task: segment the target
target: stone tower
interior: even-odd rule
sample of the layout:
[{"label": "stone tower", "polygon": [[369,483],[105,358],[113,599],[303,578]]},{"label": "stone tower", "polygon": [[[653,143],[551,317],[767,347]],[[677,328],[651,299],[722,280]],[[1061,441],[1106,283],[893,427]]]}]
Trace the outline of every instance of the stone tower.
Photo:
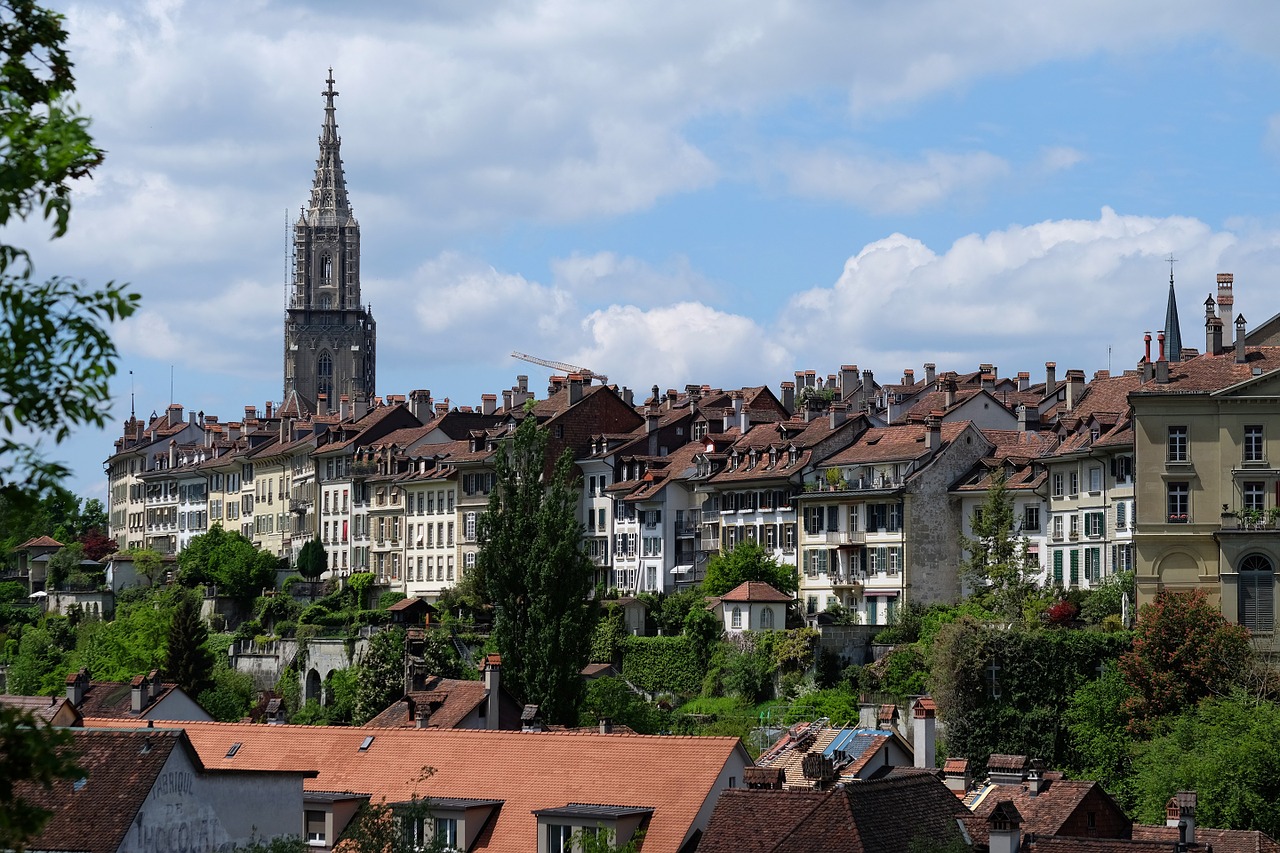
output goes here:
[{"label": "stone tower", "polygon": [[375,391],[376,326],[369,308],[361,304],[360,275],[360,228],[350,209],[344,178],[333,98],[337,97],[331,68],[326,83],[324,116],[314,179],[309,202],[294,225],[293,274],[285,322],[284,399],[287,406],[293,401],[314,411],[336,411],[341,396],[347,395],[354,410],[365,411]]}]

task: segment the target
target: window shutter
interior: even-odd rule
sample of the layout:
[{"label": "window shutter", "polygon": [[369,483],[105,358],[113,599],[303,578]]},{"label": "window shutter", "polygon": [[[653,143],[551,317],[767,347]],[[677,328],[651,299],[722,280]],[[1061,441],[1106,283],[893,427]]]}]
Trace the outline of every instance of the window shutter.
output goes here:
[{"label": "window shutter", "polygon": [[1054,551],[1053,560],[1054,581],[1060,584],[1063,582],[1063,555],[1061,550]]}]

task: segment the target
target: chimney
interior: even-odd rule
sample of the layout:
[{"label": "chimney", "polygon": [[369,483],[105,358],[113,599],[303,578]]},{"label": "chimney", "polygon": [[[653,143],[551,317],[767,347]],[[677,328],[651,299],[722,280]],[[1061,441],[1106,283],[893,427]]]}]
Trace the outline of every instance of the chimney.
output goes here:
[{"label": "chimney", "polygon": [[1169,381],[1169,362],[1165,360],[1161,360],[1155,363],[1155,381],[1159,384],[1167,384]]},{"label": "chimney", "polygon": [[662,416],[660,408],[655,405],[651,405],[646,409],[645,422],[645,426],[646,434],[651,434],[657,431]]},{"label": "chimney", "polygon": [[340,420],[345,421],[349,418],[351,411],[350,399],[349,395],[344,394],[339,396],[339,416]]},{"label": "chimney", "polygon": [[148,694],[148,680],[143,675],[137,675],[131,681],[131,711],[135,714],[141,714],[148,703],[149,699]]},{"label": "chimney", "polygon": [[168,406],[167,414],[169,426],[175,426],[183,421],[183,407],[179,404],[173,403]]},{"label": "chimney", "polygon": [[483,680],[487,691],[486,704],[486,727],[492,729],[499,729],[501,655],[491,653],[487,655],[483,663]]},{"label": "chimney", "polygon": [[972,785],[972,777],[969,771],[969,763],[967,759],[949,758],[944,764],[944,783],[950,791],[960,793],[967,792]]},{"label": "chimney", "polygon": [[842,365],[840,369],[840,394],[843,399],[853,392],[859,381],[859,373],[857,365]]},{"label": "chimney", "polygon": [[1028,390],[1030,385],[1030,373],[1026,371],[1022,371],[1017,374],[1018,389],[1020,392],[1024,392]]},{"label": "chimney", "polygon": [[914,373],[913,369],[905,369],[904,371],[902,385],[915,385]]},{"label": "chimney", "polygon": [[943,380],[944,402],[944,408],[949,409],[955,405],[955,398],[957,386],[954,379],[948,378]]},{"label": "chimney", "polygon": [[1074,411],[1079,404],[1080,400],[1083,395],[1085,386],[1085,378],[1083,370],[1068,370],[1066,374],[1067,391],[1066,396],[1066,406],[1068,411]]},{"label": "chimney", "polygon": [[843,403],[832,403],[829,408],[829,428],[834,430],[847,420],[848,406]]},{"label": "chimney", "polygon": [[750,430],[750,414],[745,405],[745,399],[740,395],[733,398],[733,405],[738,426],[741,434],[745,435]]},{"label": "chimney", "polygon": [[353,404],[352,419],[357,421],[363,418],[367,413],[369,409],[369,397],[362,393],[356,395]]},{"label": "chimney", "polygon": [[1166,338],[1164,329],[1157,332],[1158,352],[1157,361],[1165,361],[1166,357],[1165,346]]},{"label": "chimney", "polygon": [[1045,392],[1046,396],[1052,394],[1056,388],[1057,383],[1056,378],[1056,362],[1045,362],[1046,381]]},{"label": "chimney", "polygon": [[996,806],[988,818],[989,836],[988,853],[1019,853],[1021,845],[1021,829],[1022,817],[1011,800],[1001,800]]},{"label": "chimney", "polygon": [[522,394],[528,393],[528,375],[517,375],[517,390]]},{"label": "chimney", "polygon": [[575,404],[582,399],[583,391],[583,378],[581,374],[572,373],[567,378],[569,393],[569,405]]},{"label": "chimney", "polygon": [[1169,799],[1166,805],[1166,826],[1179,829],[1180,841],[1179,849],[1185,849],[1181,844],[1190,845],[1195,844],[1197,793],[1193,791],[1179,791]]},{"label": "chimney", "polygon": [[678,402],[678,393],[676,389],[668,389],[666,393],[666,409],[671,410],[675,408]]},{"label": "chimney", "polygon": [[981,386],[984,390],[990,391],[994,391],[995,369],[992,364],[981,364],[979,369]]},{"label": "chimney", "polygon": [[912,703],[914,746],[914,766],[918,768],[927,768],[931,769],[936,767],[936,705],[930,696],[921,696]]},{"label": "chimney", "polygon": [[265,406],[264,410],[266,419],[270,419],[273,417],[274,407],[272,401],[269,400],[265,402]]},{"label": "chimney", "polygon": [[634,394],[633,390],[625,386],[621,390],[621,396],[625,404],[630,407],[634,405]]},{"label": "chimney", "polygon": [[781,394],[783,406],[789,414],[794,414],[795,408],[796,387],[794,382],[781,382]]},{"label": "chimney", "polygon": [[158,697],[164,689],[163,682],[159,670],[153,670],[148,673],[148,678],[151,682],[151,686],[149,695],[153,698]]},{"label": "chimney", "polygon": [[89,676],[86,668],[81,668],[78,672],[68,675],[66,679],[66,698],[74,706],[79,708],[84,700],[84,695],[89,683]]},{"label": "chimney", "polygon": [[1245,342],[1246,328],[1246,320],[1241,313],[1235,320],[1235,362],[1241,364],[1245,363],[1247,358]]},{"label": "chimney", "polygon": [[869,401],[874,398],[874,383],[873,372],[870,370],[862,370],[862,391],[864,395],[864,400]]},{"label": "chimney", "polygon": [[[1218,292],[1217,304],[1219,309],[1217,315],[1225,321],[1229,321],[1234,311],[1233,280],[1233,273],[1220,273],[1216,276]],[[1233,341],[1227,338],[1224,342],[1224,350],[1233,347]]]},{"label": "chimney", "polygon": [[497,407],[497,395],[493,394],[483,394],[481,398],[481,413],[486,416],[493,415]]},{"label": "chimney", "polygon": [[940,448],[941,442],[941,420],[940,413],[935,411],[925,418],[925,441],[926,449],[931,452],[936,451]]},{"label": "chimney", "polygon": [[611,734],[613,730],[612,720],[608,717],[601,717],[599,720],[599,734]]},{"label": "chimney", "polygon": [[168,467],[171,469],[177,467],[177,440],[171,439],[168,446]]},{"label": "chimney", "polygon": [[648,402],[653,404],[657,404],[661,402],[659,387],[656,383],[651,387],[651,396]]},{"label": "chimney", "polygon": [[1037,759],[1033,759],[1028,767],[1027,774],[1026,789],[1029,797],[1035,797],[1044,790],[1046,786],[1044,761]]},{"label": "chimney", "polygon": [[1222,351],[1222,321],[1216,317],[1216,305],[1213,295],[1209,295],[1205,302],[1206,354],[1215,355]]},{"label": "chimney", "polygon": [[[1019,405],[1017,409],[1018,431],[1025,433],[1031,431],[1031,408],[1025,405]],[[1038,416],[1035,423],[1038,427]]]},{"label": "chimney", "polygon": [[548,397],[553,396],[564,388],[566,383],[566,377],[554,375],[549,378],[548,392]]},{"label": "chimney", "polygon": [[324,416],[328,414],[328,399],[327,394],[322,393],[317,396],[317,415]]},{"label": "chimney", "polygon": [[924,363],[925,375],[925,380],[927,384],[932,385],[936,378],[936,363]]}]

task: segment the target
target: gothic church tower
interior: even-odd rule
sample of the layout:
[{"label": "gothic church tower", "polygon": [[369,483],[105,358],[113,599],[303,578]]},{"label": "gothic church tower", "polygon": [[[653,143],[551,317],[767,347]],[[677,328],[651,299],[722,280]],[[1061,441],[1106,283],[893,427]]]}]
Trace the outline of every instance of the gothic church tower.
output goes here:
[{"label": "gothic church tower", "polygon": [[294,225],[293,276],[285,323],[284,380],[284,405],[295,402],[315,412],[322,405],[329,411],[337,410],[340,396],[347,395],[354,409],[366,411],[375,389],[376,326],[369,308],[361,304],[360,279],[360,228],[350,209],[343,172],[334,102],[336,95],[331,68],[326,82],[324,120],[319,141],[319,153],[309,203]]}]

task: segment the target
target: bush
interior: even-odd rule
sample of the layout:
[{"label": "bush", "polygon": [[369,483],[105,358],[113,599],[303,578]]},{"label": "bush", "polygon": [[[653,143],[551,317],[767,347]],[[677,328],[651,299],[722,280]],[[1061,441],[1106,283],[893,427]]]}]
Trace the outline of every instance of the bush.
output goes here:
[{"label": "bush", "polygon": [[774,666],[769,655],[760,650],[739,651],[730,652],[724,668],[723,683],[727,691],[753,704],[772,697]]},{"label": "bush", "polygon": [[398,602],[406,599],[408,597],[403,592],[388,590],[380,594],[377,603],[377,610],[386,610]]},{"label": "bush", "polygon": [[594,629],[588,660],[593,663],[613,663],[619,655],[622,642],[626,637],[621,608],[605,605]]},{"label": "bush", "polygon": [[692,694],[698,691],[702,683],[703,672],[694,649],[694,644],[684,636],[671,637],[660,636],[656,637],[625,637],[621,644],[623,655],[623,676],[634,685],[647,692],[670,691],[677,694]]},{"label": "bush", "polygon": [[241,640],[252,639],[263,633],[262,624],[255,619],[250,619],[240,624],[234,635],[235,639]]}]

